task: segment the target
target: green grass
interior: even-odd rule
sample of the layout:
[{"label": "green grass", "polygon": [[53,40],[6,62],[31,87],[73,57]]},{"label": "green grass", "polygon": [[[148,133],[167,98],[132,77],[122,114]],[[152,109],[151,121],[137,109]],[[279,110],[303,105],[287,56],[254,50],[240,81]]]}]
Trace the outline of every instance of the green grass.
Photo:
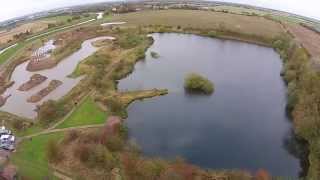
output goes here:
[{"label": "green grass", "polygon": [[39,20],[44,21],[48,21],[63,22],[67,22],[67,20],[72,18],[72,15],[60,15],[56,16],[46,17]]},{"label": "green grass", "polygon": [[108,115],[107,113],[101,110],[91,97],[87,97],[71,115],[61,124],[56,128],[65,128],[79,126],[95,124],[100,124],[104,123]]},{"label": "green grass", "polygon": [[25,45],[25,43],[20,43],[14,47],[11,48],[7,50],[1,54],[0,55],[0,64],[2,64],[8,59],[14,55],[14,53],[15,53]]},{"label": "green grass", "polygon": [[47,143],[51,140],[58,140],[62,138],[64,134],[62,133],[53,133],[51,134],[43,135],[32,138],[32,140],[26,140],[19,144],[17,151],[12,155],[11,159],[14,164],[18,166],[19,174],[24,177],[35,180],[40,180],[45,178],[43,177],[51,177],[50,170],[48,163],[48,160],[46,156]]},{"label": "green grass", "polygon": [[16,131],[15,134],[16,135],[19,137],[25,136],[40,132],[44,130],[43,126],[42,128],[40,124],[36,124],[24,130]]}]

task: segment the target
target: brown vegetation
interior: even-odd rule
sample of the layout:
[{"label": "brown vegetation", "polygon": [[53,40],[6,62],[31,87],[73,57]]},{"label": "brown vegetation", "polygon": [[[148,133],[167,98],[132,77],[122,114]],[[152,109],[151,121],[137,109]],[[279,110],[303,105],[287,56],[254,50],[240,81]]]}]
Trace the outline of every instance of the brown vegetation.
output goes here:
[{"label": "brown vegetation", "polygon": [[62,82],[58,80],[52,80],[47,87],[39,91],[35,94],[31,96],[31,97],[26,100],[31,103],[39,102],[41,100],[51,92],[57,88],[61,85],[62,85]]},{"label": "brown vegetation", "polygon": [[47,126],[51,123],[55,121],[55,120],[64,116],[68,110],[71,110],[66,106],[64,105],[60,102],[59,102],[51,100],[45,102],[40,106],[39,106],[37,110],[38,114],[38,119],[39,119],[41,124],[45,126]]},{"label": "brown vegetation", "polygon": [[320,62],[320,34],[314,31],[300,25],[296,24],[286,24],[287,27],[291,34],[293,34],[296,39],[308,50],[308,53],[310,53],[313,59],[313,60],[317,61],[315,63],[319,64]]},{"label": "brown vegetation", "polygon": [[56,61],[54,61],[54,59],[50,57],[45,58],[40,60],[35,59],[31,59],[26,68],[28,71],[33,72],[42,70],[47,69],[49,69],[55,66],[56,65]]},{"label": "brown vegetation", "polygon": [[180,26],[183,30],[184,28],[205,29],[220,29],[222,28],[234,32],[239,32],[251,35],[255,35],[261,37],[272,38],[279,35],[283,32],[281,25],[270,20],[267,20],[262,17],[250,16],[237,15],[233,14],[216,12],[204,11],[180,10],[164,10],[162,11],[148,11],[122,14],[118,16],[113,17],[114,21],[123,21],[128,23],[128,25],[140,26],[157,25],[170,26],[175,27]]},{"label": "brown vegetation", "polygon": [[39,74],[35,74],[31,76],[29,81],[26,82],[20,86],[19,86],[18,90],[23,91],[27,91],[40,84],[46,80],[48,78]]},{"label": "brown vegetation", "polygon": [[[83,179],[111,179],[116,177],[131,180],[171,180],[175,179],[180,180],[202,180],[218,178],[227,178],[231,180],[247,180],[252,179],[251,175],[245,172],[235,171],[218,171],[216,172],[203,170],[196,166],[191,165],[181,159],[169,162],[164,160],[157,159],[143,158],[131,144],[127,142],[125,136],[121,135],[124,132],[120,129],[123,125],[117,126],[119,133],[111,135],[105,132],[110,130],[108,124],[105,127],[99,130],[94,130],[78,132],[70,132],[58,146],[61,149],[63,149],[61,157],[65,157],[63,161],[57,161],[54,165],[67,172],[72,174],[76,177],[80,177]],[[99,141],[102,137],[106,141]]]},{"label": "brown vegetation", "polygon": [[18,40],[14,37],[18,38],[20,37],[16,35],[18,35],[27,32],[34,33],[39,32],[46,29],[48,25],[47,23],[39,21],[34,21],[36,22],[25,23],[27,24],[21,24],[14,28],[10,30],[5,31],[5,32],[0,33],[0,44],[4,44],[8,42],[9,41]]}]

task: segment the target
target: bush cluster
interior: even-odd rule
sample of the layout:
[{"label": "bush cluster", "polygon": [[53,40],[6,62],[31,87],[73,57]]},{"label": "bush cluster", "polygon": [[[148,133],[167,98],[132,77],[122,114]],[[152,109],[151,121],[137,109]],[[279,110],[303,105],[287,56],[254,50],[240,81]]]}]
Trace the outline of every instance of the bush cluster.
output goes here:
[{"label": "bush cluster", "polygon": [[63,104],[53,100],[47,100],[49,101],[45,101],[42,105],[38,107],[37,112],[38,110],[38,118],[43,125],[48,125],[55,120],[61,117],[62,117],[68,112],[67,109]]},{"label": "bush cluster", "polygon": [[199,92],[207,94],[210,94],[214,92],[214,86],[212,82],[206,78],[194,73],[187,75],[186,79],[185,80],[184,86],[187,91],[192,92]]}]

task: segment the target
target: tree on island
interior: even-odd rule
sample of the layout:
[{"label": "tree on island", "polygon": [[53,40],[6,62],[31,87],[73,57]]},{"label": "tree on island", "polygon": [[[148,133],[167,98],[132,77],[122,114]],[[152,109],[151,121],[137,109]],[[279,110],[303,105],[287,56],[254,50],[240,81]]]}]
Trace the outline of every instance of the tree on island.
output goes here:
[{"label": "tree on island", "polygon": [[193,74],[188,74],[186,78],[185,79],[184,86],[187,91],[193,93],[198,93],[198,92],[206,94],[212,94],[214,91],[214,85],[211,81],[204,77],[198,74],[192,73]]}]

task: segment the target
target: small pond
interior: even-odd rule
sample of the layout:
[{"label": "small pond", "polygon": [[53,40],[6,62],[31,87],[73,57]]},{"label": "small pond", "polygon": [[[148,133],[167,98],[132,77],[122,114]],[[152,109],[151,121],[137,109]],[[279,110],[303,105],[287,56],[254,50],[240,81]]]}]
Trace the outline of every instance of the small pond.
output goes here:
[{"label": "small pond", "polygon": [[[130,138],[136,141],[141,147],[144,154],[155,157],[173,158],[179,156],[184,158],[190,162],[205,168],[222,169],[245,169],[251,171],[255,171],[261,168],[266,169],[274,175],[289,176],[297,176],[300,170],[299,160],[289,153],[285,145],[291,138],[291,124],[285,112],[286,100],[286,87],[280,75],[282,64],[280,57],[273,49],[255,45],[234,41],[214,39],[200,36],[169,33],[152,35],[155,41],[146,53],[146,59],[137,63],[134,72],[119,83],[119,89],[123,91],[128,90],[142,90],[156,88],[166,88],[170,90],[168,95],[145,100],[140,102],[136,102],[129,106],[127,124],[129,128]],[[212,96],[191,95],[185,92],[183,87],[185,75],[193,72],[199,73],[215,83],[215,92]],[[161,57],[155,60],[150,55],[151,50],[157,52]]]},{"label": "small pond", "polygon": [[[3,95],[6,96],[11,94],[4,106],[1,107],[0,110],[5,111],[21,116],[29,118],[35,118],[36,114],[35,110],[37,105],[47,100],[51,99],[56,100],[67,94],[83,77],[80,77],[75,79],[66,77],[73,72],[79,62],[94,53],[98,48],[94,47],[91,43],[98,40],[103,39],[113,39],[113,37],[109,37],[100,37],[87,40],[83,42],[81,48],[77,51],[64,59],[56,66],[50,69],[43,70],[34,72],[30,72],[26,70],[29,60],[17,66],[13,72],[10,80],[15,82],[11,87],[7,89]],[[30,96],[34,94],[40,90],[48,86],[51,80],[55,80],[53,79],[62,81],[63,84],[49,94],[40,101],[36,103],[28,103],[27,100]],[[24,92],[17,89],[22,84],[28,81],[33,74],[40,74],[49,78],[46,81],[35,87],[29,90]],[[48,57],[48,51],[54,49],[53,41],[51,39],[42,47],[37,50],[34,54],[44,54]]]}]

